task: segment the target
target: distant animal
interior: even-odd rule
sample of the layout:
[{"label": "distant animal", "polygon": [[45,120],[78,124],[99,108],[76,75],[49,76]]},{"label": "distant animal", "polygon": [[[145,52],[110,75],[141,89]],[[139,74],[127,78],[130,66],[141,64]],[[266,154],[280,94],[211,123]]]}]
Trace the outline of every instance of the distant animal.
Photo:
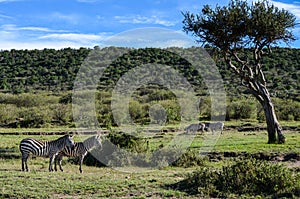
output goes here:
[{"label": "distant animal", "polygon": [[191,124],[184,129],[185,133],[188,133],[192,131],[194,133],[195,133],[200,130],[203,132],[204,132],[205,126],[205,124],[203,123],[199,123],[195,124]]},{"label": "distant animal", "polygon": [[30,153],[36,156],[50,157],[49,168],[49,172],[53,171],[52,166],[54,160],[56,155],[62,150],[66,147],[70,147],[73,148],[74,146],[74,142],[71,136],[70,135],[66,135],[64,136],[59,138],[53,141],[42,141],[30,138],[26,138],[21,141],[20,144],[19,148],[22,154],[22,171],[29,171],[28,168],[27,161],[30,154]]},{"label": "distant animal", "polygon": [[224,126],[224,123],[222,122],[210,123],[206,122],[208,123],[205,123],[205,129],[213,131],[211,132],[213,133],[218,130],[222,133],[220,134],[222,134]]},{"label": "distant animal", "polygon": [[79,157],[79,165],[80,163],[79,170],[81,174],[82,172],[82,165],[84,158],[90,150],[94,147],[102,147],[100,135],[95,135],[97,136],[93,136],[87,139],[82,142],[76,142],[74,143],[74,147],[73,149],[67,146],[60,152],[58,154],[55,159],[55,166],[54,168],[56,172],[57,170],[57,161],[59,165],[61,171],[63,171],[62,165],[61,164],[63,156],[72,157]]}]

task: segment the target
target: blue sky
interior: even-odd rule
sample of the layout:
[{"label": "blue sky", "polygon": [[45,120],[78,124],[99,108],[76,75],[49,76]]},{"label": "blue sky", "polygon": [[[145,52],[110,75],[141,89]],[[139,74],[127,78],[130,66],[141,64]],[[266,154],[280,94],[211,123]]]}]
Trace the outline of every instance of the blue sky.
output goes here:
[{"label": "blue sky", "polygon": [[[52,48],[59,49],[67,47],[77,48],[82,47],[93,47],[96,45],[100,45],[108,39],[125,31],[129,32],[135,29],[141,29],[146,30],[138,35],[151,35],[151,28],[148,27],[174,31],[178,34],[182,34],[182,18],[181,11],[189,11],[196,12],[200,10],[204,4],[217,5],[226,5],[228,0],[215,1],[189,0],[0,0],[0,49],[35,49]],[[276,6],[286,9],[295,14],[298,20],[300,19],[300,2],[285,0],[279,1],[272,1]],[[172,40],[173,44],[179,46],[197,45],[196,43],[182,42]],[[300,47],[300,40],[292,43],[292,47]],[[300,39],[300,29],[296,28],[295,31],[296,36]],[[165,42],[169,39],[162,36],[159,42]],[[158,38],[157,34],[153,34],[154,39]]]}]

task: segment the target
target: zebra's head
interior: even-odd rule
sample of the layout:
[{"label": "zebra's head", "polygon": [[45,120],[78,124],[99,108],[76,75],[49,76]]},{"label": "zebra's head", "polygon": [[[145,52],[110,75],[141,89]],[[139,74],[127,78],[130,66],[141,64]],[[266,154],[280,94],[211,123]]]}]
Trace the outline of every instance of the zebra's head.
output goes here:
[{"label": "zebra's head", "polygon": [[69,135],[64,136],[66,137],[66,143],[65,141],[66,146],[72,148],[70,149],[74,149],[75,145],[74,146],[73,136]]},{"label": "zebra's head", "polygon": [[96,135],[98,136],[95,136],[95,146],[101,148],[102,148],[102,142],[101,144],[102,140],[100,135]]}]

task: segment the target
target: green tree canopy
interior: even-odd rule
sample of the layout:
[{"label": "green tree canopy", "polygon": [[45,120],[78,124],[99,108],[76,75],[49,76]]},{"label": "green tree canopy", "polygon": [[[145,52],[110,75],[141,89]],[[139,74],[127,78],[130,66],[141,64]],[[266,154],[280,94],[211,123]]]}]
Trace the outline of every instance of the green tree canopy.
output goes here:
[{"label": "green tree canopy", "polygon": [[[270,97],[264,72],[263,73],[262,57],[267,54],[271,53],[271,47],[277,45],[281,42],[288,43],[295,40],[292,30],[295,26],[296,19],[294,15],[283,9],[279,9],[266,0],[255,2],[250,5],[246,0],[231,0],[229,4],[223,7],[217,6],[213,9],[208,5],[204,6],[200,14],[195,14],[188,12],[183,13],[184,18],[183,23],[183,28],[186,33],[190,32],[197,37],[198,41],[204,44],[208,44],[213,47],[221,51],[227,66],[236,74],[241,78],[242,82],[256,98],[260,102],[264,109],[268,128],[269,143],[273,143],[277,142],[281,143],[285,143],[285,138],[282,133],[282,130],[277,120],[274,107]],[[253,57],[243,56],[246,54],[240,53],[245,48],[251,48]],[[278,136],[276,139],[276,131]]]}]

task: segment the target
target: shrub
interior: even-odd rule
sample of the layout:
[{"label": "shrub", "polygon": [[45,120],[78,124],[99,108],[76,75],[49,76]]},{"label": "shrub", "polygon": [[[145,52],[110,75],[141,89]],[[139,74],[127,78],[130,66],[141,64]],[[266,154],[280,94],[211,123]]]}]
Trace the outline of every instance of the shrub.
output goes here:
[{"label": "shrub", "polygon": [[280,164],[275,164],[263,161],[252,159],[248,159],[246,160],[240,160],[233,164],[228,166],[224,166],[220,171],[211,170],[206,168],[201,168],[197,171],[189,175],[187,179],[180,185],[184,188],[190,187],[196,190],[197,194],[208,195],[215,197],[225,197],[230,194],[247,195],[253,195],[272,196],[277,197],[281,195],[292,197],[293,194],[299,196],[299,182],[297,186],[297,176],[290,170]]},{"label": "shrub", "polygon": [[43,126],[43,125],[51,123],[51,116],[50,111],[48,107],[31,107],[27,108],[22,108],[20,112],[20,117],[24,119],[23,120],[21,124],[21,127],[30,128],[38,128]]},{"label": "shrub", "polygon": [[188,167],[199,166],[203,166],[204,164],[205,159],[199,155],[199,152],[195,152],[195,151],[188,150],[179,157],[176,161],[172,163],[172,166],[183,167],[187,168]]},{"label": "shrub", "polygon": [[278,98],[273,100],[274,102],[275,109],[279,120],[292,120],[299,121],[300,119],[300,103],[295,101],[290,100],[286,100],[278,99]]},{"label": "shrub", "polygon": [[7,124],[14,121],[17,117],[18,119],[18,112],[19,112],[17,107],[15,105],[11,104],[0,104],[0,123],[3,124]]},{"label": "shrub", "polygon": [[199,110],[200,118],[198,119],[203,120],[207,120],[211,118],[211,98],[209,97],[201,97],[201,98],[199,102]]},{"label": "shrub", "polygon": [[231,101],[227,108],[227,120],[234,119],[254,119],[256,116],[257,111],[256,108],[256,103],[254,100],[246,99],[241,99],[237,100]]},{"label": "shrub", "polygon": [[225,192],[240,194],[263,195],[277,195],[285,192],[292,187],[294,183],[293,179],[293,175],[291,171],[284,167],[280,164],[272,164],[264,161],[260,161],[253,159],[247,160],[241,160],[230,166],[223,167],[221,174],[217,182],[217,187],[220,191]]},{"label": "shrub", "polygon": [[158,104],[159,104],[165,109],[167,117],[167,123],[176,123],[176,122],[181,120],[181,109],[179,104],[178,101],[174,100],[165,100],[163,101],[159,101]]},{"label": "shrub", "polygon": [[50,107],[52,111],[52,120],[57,123],[62,124],[66,124],[71,121],[72,116],[71,118],[72,113],[71,106],[67,104],[53,104],[55,105],[51,105]]},{"label": "shrub", "polygon": [[174,149],[166,148],[162,148],[155,151],[151,154],[150,161],[150,165],[154,167],[157,167],[162,168],[168,166],[169,166],[173,163],[180,157],[181,153],[182,152],[175,148]]},{"label": "shrub", "polygon": [[13,95],[11,96],[10,101],[7,102],[13,104],[14,104],[19,107],[32,107],[41,106],[46,104],[46,100],[45,96],[41,95],[28,93],[23,93],[25,94]]},{"label": "shrub", "polygon": [[127,149],[133,152],[141,153],[146,152],[147,152],[148,148],[148,144],[147,140],[134,135],[128,134],[121,132],[111,132],[108,136],[108,138],[112,143],[120,148]]},{"label": "shrub", "polygon": [[137,101],[133,100],[131,100],[129,104],[129,111],[130,117],[134,122],[138,123],[142,121],[143,121],[143,120],[147,114],[146,107],[142,104]]}]

